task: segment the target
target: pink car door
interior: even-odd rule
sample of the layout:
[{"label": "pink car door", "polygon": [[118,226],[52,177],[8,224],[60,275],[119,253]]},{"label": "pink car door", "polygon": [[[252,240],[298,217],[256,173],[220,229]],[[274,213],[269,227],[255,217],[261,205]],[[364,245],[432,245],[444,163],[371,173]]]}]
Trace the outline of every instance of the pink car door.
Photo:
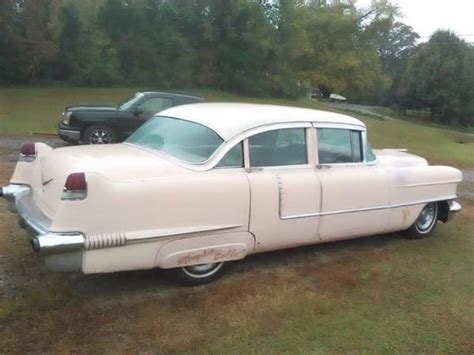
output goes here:
[{"label": "pink car door", "polygon": [[250,183],[250,221],[249,230],[256,236],[256,252],[314,243],[319,240],[318,233],[319,214],[321,206],[320,185],[314,167],[308,163],[308,133],[305,127],[278,129],[257,134],[248,138],[248,151],[250,167],[247,175]]},{"label": "pink car door", "polygon": [[322,194],[321,214],[319,229],[319,233],[322,240],[342,239],[349,237],[368,235],[384,232],[387,228],[389,215],[389,181],[386,170],[377,165],[364,162],[363,136],[361,131],[349,129],[331,128],[317,128],[317,148],[319,160],[318,176],[321,182]]}]

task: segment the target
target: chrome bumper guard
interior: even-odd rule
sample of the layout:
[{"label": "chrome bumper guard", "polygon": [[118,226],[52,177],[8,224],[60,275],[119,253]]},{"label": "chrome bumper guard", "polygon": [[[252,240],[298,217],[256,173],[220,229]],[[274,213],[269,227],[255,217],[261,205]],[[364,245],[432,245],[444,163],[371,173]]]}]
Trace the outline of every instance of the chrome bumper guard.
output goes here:
[{"label": "chrome bumper guard", "polygon": [[455,214],[461,210],[462,208],[461,204],[458,202],[454,200],[450,200],[449,202],[448,200],[448,214],[447,221],[451,220]]},{"label": "chrome bumper guard", "polygon": [[18,213],[21,227],[31,231],[32,236],[30,240],[34,251],[43,253],[47,255],[46,263],[49,268],[58,271],[80,271],[82,264],[82,250],[85,244],[85,238],[82,233],[74,232],[70,233],[62,232],[50,232],[51,221],[38,207],[34,201],[31,187],[24,185],[18,185],[12,184],[2,188],[0,192],[3,197],[7,199],[10,211]]},{"label": "chrome bumper guard", "polygon": [[79,233],[50,233],[48,234],[38,235],[32,239],[32,246],[34,251],[38,252],[42,252],[46,254],[51,254],[64,253],[81,250],[84,247],[85,239],[83,235]]},{"label": "chrome bumper guard", "polygon": [[16,207],[16,201],[20,196],[25,194],[31,191],[30,187],[26,185],[16,184],[11,184],[1,188],[0,193],[7,201],[7,207],[9,211],[13,212],[17,212]]}]

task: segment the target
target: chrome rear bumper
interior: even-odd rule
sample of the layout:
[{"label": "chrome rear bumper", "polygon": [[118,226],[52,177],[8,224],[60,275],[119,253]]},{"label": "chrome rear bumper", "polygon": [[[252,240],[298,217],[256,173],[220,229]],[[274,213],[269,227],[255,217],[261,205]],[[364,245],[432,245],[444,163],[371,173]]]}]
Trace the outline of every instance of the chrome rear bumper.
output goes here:
[{"label": "chrome rear bumper", "polygon": [[44,214],[34,201],[31,187],[24,185],[18,185],[12,184],[1,188],[1,195],[8,200],[8,210],[19,214],[19,225],[29,231],[30,241],[34,251],[46,254],[46,265],[51,269],[55,271],[80,271],[82,267],[82,252],[85,242],[85,238],[83,234],[78,232],[51,232],[50,227],[52,222],[50,218]]},{"label": "chrome rear bumper", "polygon": [[8,204],[7,205],[8,210],[12,212],[17,212],[16,207],[16,200],[21,196],[31,191],[30,187],[26,185],[16,184],[11,184],[1,188],[1,196],[2,196],[6,199]]}]

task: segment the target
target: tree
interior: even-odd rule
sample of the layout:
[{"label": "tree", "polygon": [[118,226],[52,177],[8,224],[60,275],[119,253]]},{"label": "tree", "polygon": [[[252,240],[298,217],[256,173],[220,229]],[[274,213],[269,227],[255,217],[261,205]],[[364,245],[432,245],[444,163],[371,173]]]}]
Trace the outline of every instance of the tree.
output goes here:
[{"label": "tree", "polygon": [[311,50],[299,62],[299,77],[323,88],[328,91],[341,93],[352,101],[375,101],[379,92],[384,92],[389,83],[389,78],[383,75],[377,53],[376,48],[368,43],[364,39],[360,13],[351,2],[336,2],[312,1],[308,6],[308,19],[305,30],[308,36]]},{"label": "tree", "polygon": [[82,26],[78,9],[76,4],[71,2],[62,7],[60,16],[62,27],[58,40],[59,51],[56,63],[54,78],[61,80],[65,80],[69,79],[75,67],[78,60],[77,52],[79,51],[80,45],[80,34],[82,30]]},{"label": "tree", "polygon": [[419,46],[409,63],[405,78],[404,98],[406,107],[419,108],[429,108],[434,119],[438,119],[446,123],[458,121],[464,124],[474,124],[474,48],[450,31],[438,31],[433,34],[428,42]]},{"label": "tree", "polygon": [[0,4],[0,55],[0,82],[27,82],[35,79],[41,75],[46,66],[54,61],[57,53],[57,48],[53,37],[57,24],[54,20],[57,15],[59,6],[59,0],[3,0]]},{"label": "tree", "polygon": [[[408,60],[413,56],[418,36],[411,28],[402,22],[397,8],[388,0],[374,0],[368,8],[357,7],[354,0],[70,0],[0,0],[0,83],[8,84],[55,80],[71,82],[82,85],[113,85],[120,82],[138,86],[169,88],[208,87],[224,89],[250,95],[266,95],[296,98],[302,94],[302,83],[321,88],[324,93],[338,92],[354,102],[381,103],[393,103],[392,97],[403,99],[403,103],[418,106],[426,106],[427,98],[419,95],[419,101],[411,100],[406,93],[408,76],[404,77]],[[465,108],[471,106],[469,86],[457,96]],[[469,54],[462,54],[463,68],[470,67]],[[444,108],[434,105],[433,109],[438,116]],[[410,90],[418,92],[417,84],[411,83]],[[472,73],[466,68],[462,75],[467,78]]]}]

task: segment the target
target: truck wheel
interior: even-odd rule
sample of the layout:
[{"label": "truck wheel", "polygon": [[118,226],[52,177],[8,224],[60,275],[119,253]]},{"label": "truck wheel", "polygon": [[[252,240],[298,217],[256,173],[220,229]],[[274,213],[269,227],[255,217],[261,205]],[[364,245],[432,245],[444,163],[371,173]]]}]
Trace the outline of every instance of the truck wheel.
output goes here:
[{"label": "truck wheel", "polygon": [[116,142],[116,136],[114,131],[110,127],[102,125],[93,125],[88,127],[84,132],[83,139],[84,144],[110,144]]},{"label": "truck wheel", "polygon": [[438,217],[438,202],[433,202],[427,204],[422,210],[420,214],[414,223],[407,231],[409,236],[413,239],[421,239],[427,237],[434,229],[437,223]]},{"label": "truck wheel", "polygon": [[223,273],[223,268],[224,262],[219,262],[213,263],[188,266],[177,268],[172,270],[173,274],[173,279],[178,281],[181,284],[185,286],[193,286],[205,284],[209,283],[219,278]]}]

